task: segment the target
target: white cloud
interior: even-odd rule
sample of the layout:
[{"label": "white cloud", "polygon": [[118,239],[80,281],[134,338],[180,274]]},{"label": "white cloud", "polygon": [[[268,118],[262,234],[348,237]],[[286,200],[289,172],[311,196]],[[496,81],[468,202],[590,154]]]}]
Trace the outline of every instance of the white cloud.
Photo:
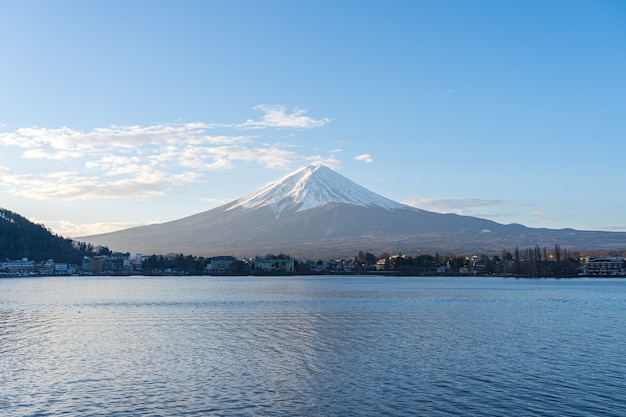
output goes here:
[{"label": "white cloud", "polygon": [[325,157],[318,155],[306,158],[307,165],[324,165],[328,167],[333,169],[337,169],[341,167],[341,161],[337,159],[332,155]]},{"label": "white cloud", "polygon": [[83,236],[87,236],[112,232],[138,226],[144,225],[147,223],[127,223],[117,222],[107,223],[101,222],[80,224],[65,220],[48,220],[30,219],[38,224],[43,224],[48,228],[57,234],[69,238],[73,238]]},{"label": "white cloud", "polygon": [[7,186],[7,190],[10,194],[37,200],[52,199],[112,199],[144,197],[154,195],[162,195],[169,188],[190,182],[197,178],[198,174],[190,172],[184,172],[173,176],[160,171],[156,171],[148,169],[142,170],[131,177],[114,180],[107,180],[97,177],[85,176],[81,173],[68,171],[60,171],[37,176],[28,175],[4,177],[3,181]]},{"label": "white cloud", "polygon": [[194,160],[191,156],[185,157],[181,160],[181,164],[202,167],[201,161],[211,161],[211,166],[205,166],[206,169],[230,167],[234,161],[252,162],[257,163],[267,168],[277,168],[282,169],[290,167],[292,163],[301,157],[295,152],[272,146],[248,147],[236,145],[234,146],[224,146],[208,148],[199,150],[198,159]]},{"label": "white cloud", "polygon": [[266,112],[260,121],[248,120],[239,127],[245,128],[293,128],[306,129],[320,127],[331,121],[328,118],[314,119],[304,114],[308,111],[294,107],[291,114],[287,114],[285,106],[277,105],[259,105],[254,108]]},{"label": "white cloud", "polygon": [[205,146],[210,145],[220,145],[245,142],[250,139],[245,136],[213,136],[204,134],[210,126],[200,123],[190,123],[181,125],[128,126],[124,127],[114,126],[107,128],[96,128],[90,131],[80,131],[65,127],[54,129],[36,127],[26,128],[21,128],[14,132],[0,133],[0,145],[16,146],[26,150],[23,155],[24,158],[63,160],[74,158],[82,159],[91,153],[99,153],[113,149],[120,151],[125,150],[131,152],[139,147],[143,148],[151,146],[161,147],[169,145]]},{"label": "white cloud", "polygon": [[205,198],[200,198],[199,200],[210,204],[213,205],[222,205],[232,201],[232,200],[217,198],[203,197]]},{"label": "white cloud", "polygon": [[354,157],[355,160],[360,161],[367,163],[369,163],[373,162],[373,160],[370,154],[361,154]]},{"label": "white cloud", "polygon": [[603,230],[621,232],[626,232],[626,226],[606,226],[604,227],[600,226],[598,227],[594,227],[589,230]]},{"label": "white cloud", "polygon": [[443,212],[461,214],[466,214],[467,209],[471,208],[489,206],[495,206],[508,204],[508,202],[503,200],[482,199],[470,198],[421,198],[419,199],[406,200],[400,201],[404,204],[430,211]]},{"label": "white cloud", "polygon": [[[207,172],[231,168],[240,163],[250,163],[273,169],[293,169],[294,165],[306,163],[312,160],[324,160],[324,164],[337,167],[340,163],[332,155],[328,158],[299,154],[291,143],[265,143],[263,137],[245,136],[236,130],[242,127],[310,128],[324,125],[329,119],[316,120],[305,115],[305,111],[297,109],[288,114],[282,106],[257,106],[266,113],[260,122],[249,121],[242,125],[211,125],[203,123],[159,124],[148,126],[114,126],[83,131],[68,127],[54,128],[31,127],[0,133],[0,146],[22,152],[0,169],[0,183],[8,194],[33,199],[109,199],[142,198],[165,194],[168,190],[202,181]],[[209,129],[231,130],[232,134],[210,135]]]},{"label": "white cloud", "polygon": [[531,216],[535,221],[539,220],[539,221],[551,223],[554,222],[554,219],[547,217],[545,211],[541,209],[531,212]]}]

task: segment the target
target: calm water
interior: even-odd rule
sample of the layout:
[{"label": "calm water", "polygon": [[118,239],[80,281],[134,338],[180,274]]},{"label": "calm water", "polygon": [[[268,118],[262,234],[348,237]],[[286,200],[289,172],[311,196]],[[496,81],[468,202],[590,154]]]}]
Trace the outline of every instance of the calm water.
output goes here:
[{"label": "calm water", "polygon": [[344,277],[217,278],[213,277],[157,278],[73,278],[0,279],[0,415],[13,416],[390,416],[512,415],[519,416],[626,416],[626,279],[529,280],[477,278],[394,278]]}]

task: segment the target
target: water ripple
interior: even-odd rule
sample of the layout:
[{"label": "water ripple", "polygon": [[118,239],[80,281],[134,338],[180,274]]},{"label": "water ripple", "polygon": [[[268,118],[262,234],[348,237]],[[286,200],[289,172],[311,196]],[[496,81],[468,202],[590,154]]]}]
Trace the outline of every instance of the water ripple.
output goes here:
[{"label": "water ripple", "polygon": [[0,413],[9,416],[207,416],[381,416],[429,415],[626,416],[626,367],[626,341],[621,331],[626,323],[626,281],[601,281],[387,278],[240,278],[228,279],[191,277],[147,279],[88,278],[0,281]]}]

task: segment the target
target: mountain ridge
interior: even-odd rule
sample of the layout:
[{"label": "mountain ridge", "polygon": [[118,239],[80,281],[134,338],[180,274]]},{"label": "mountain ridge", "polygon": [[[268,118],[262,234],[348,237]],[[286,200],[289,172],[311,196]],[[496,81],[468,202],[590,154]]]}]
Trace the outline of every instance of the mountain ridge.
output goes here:
[{"label": "mountain ridge", "polygon": [[124,251],[148,254],[159,253],[182,253],[206,256],[230,254],[242,257],[281,252],[304,258],[351,257],[361,250],[380,253],[451,252],[455,253],[494,252],[517,247],[559,246],[572,250],[626,249],[626,233],[581,231],[573,229],[536,229],[517,224],[504,225],[490,220],[454,214],[439,214],[401,204],[372,192],[325,166],[312,166],[299,169],[251,194],[212,209],[173,221],[80,238],[87,241]]}]

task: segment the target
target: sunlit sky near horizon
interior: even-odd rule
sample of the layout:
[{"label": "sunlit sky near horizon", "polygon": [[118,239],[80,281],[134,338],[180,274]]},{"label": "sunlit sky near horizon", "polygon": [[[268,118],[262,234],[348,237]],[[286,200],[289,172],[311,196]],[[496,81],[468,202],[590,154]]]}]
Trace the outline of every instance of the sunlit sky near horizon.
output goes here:
[{"label": "sunlit sky near horizon", "polygon": [[68,237],[83,236],[144,224],[174,220],[213,208],[250,193],[300,167],[322,163],[363,186],[386,197],[427,210],[462,214],[536,227],[626,231],[626,2],[622,1],[256,1],[0,1],[0,205]]}]

